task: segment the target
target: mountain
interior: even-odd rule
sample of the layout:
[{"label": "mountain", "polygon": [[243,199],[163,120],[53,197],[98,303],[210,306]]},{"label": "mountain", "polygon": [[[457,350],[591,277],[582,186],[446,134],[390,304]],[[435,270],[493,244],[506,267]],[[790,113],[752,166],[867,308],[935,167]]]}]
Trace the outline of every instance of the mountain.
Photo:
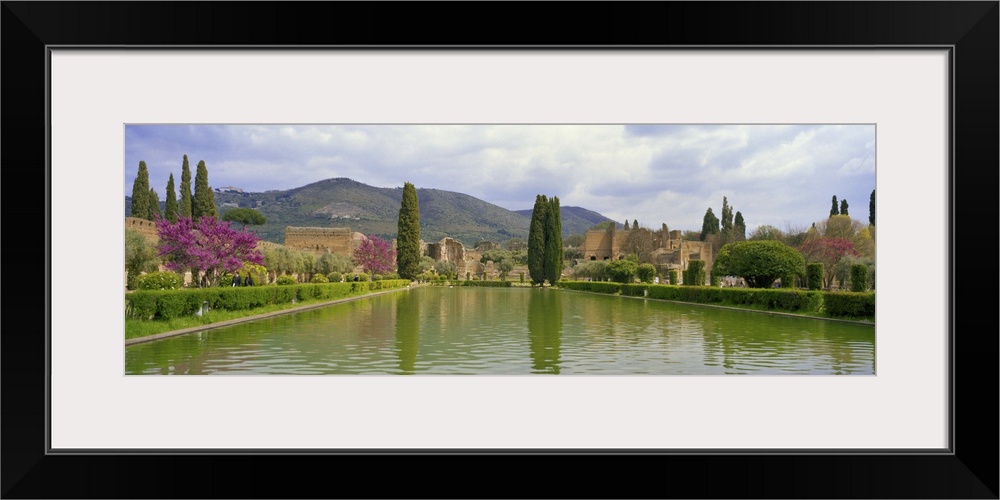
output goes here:
[{"label": "mountain", "polygon": [[[562,218],[563,238],[573,234],[583,234],[589,229],[602,222],[611,220],[596,212],[579,207],[569,206],[560,206],[560,214]],[[533,209],[516,210],[515,212],[530,219]]]},{"label": "mountain", "polygon": [[[230,208],[245,207],[255,208],[267,218],[267,224],[249,227],[265,240],[283,244],[285,226],[326,227],[349,227],[354,231],[390,239],[396,236],[398,215],[403,188],[378,188],[345,178],[334,178],[288,190],[253,193],[231,190],[215,190],[215,199],[220,215]],[[470,247],[481,241],[503,242],[512,238],[527,238],[531,210],[511,211],[465,194],[442,190],[417,188],[420,214],[421,239],[432,243],[449,236]],[[595,212],[576,207],[561,207],[564,236],[581,233],[597,223],[608,219]],[[130,197],[126,197],[125,215],[130,213]]]}]

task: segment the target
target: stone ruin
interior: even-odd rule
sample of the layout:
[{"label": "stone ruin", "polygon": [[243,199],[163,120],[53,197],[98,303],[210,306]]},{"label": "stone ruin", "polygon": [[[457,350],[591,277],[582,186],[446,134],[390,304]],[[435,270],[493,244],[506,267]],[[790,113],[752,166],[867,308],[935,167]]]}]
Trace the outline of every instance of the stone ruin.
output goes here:
[{"label": "stone ruin", "polygon": [[[654,248],[652,256],[658,271],[665,275],[669,270],[673,269],[681,273],[686,270],[690,261],[695,260],[704,260],[706,273],[711,271],[714,260],[713,249],[710,242],[690,241],[682,239],[682,231],[669,231],[664,223],[658,235],[654,233]],[[593,261],[604,260],[617,260],[625,258],[625,253],[622,249],[629,233],[612,225],[605,230],[591,230],[586,232],[583,252],[585,260]]]}]

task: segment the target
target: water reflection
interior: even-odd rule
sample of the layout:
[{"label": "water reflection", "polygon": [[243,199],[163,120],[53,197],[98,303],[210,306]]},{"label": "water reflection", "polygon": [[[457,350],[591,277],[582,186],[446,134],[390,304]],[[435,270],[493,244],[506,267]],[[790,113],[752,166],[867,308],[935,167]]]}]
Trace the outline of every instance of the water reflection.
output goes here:
[{"label": "water reflection", "polygon": [[125,374],[351,374],[486,375],[575,374],[594,375],[875,374],[875,327],[646,300],[548,289],[497,289],[422,287],[400,292],[127,347],[125,351]]},{"label": "water reflection", "polygon": [[560,374],[560,367],[561,343],[563,319],[562,294],[557,291],[542,289],[530,290],[527,319],[532,366],[532,373],[543,373]]},{"label": "water reflection", "polygon": [[419,337],[421,317],[418,302],[412,295],[408,294],[396,300],[396,340],[395,345],[399,362],[398,366],[401,373],[406,374],[413,374],[416,369],[416,363],[419,350]]}]

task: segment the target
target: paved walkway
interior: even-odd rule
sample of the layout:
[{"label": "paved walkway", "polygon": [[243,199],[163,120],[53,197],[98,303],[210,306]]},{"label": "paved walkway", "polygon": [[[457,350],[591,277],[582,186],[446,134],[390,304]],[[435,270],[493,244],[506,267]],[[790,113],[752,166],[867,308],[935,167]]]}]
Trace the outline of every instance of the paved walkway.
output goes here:
[{"label": "paved walkway", "polygon": [[178,330],[125,340],[126,346],[153,341],[176,336],[253,321],[266,318],[298,312],[361,299],[410,289],[410,286],[374,292],[362,295],[329,301],[309,304],[288,309],[234,319]]}]

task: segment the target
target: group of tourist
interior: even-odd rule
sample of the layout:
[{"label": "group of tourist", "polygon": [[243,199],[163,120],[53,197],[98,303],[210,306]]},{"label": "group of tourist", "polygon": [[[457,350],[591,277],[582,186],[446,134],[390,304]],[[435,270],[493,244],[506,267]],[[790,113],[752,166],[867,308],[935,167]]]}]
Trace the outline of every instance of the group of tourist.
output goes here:
[{"label": "group of tourist", "polygon": [[239,273],[237,272],[234,277],[232,283],[232,287],[243,286],[253,286],[253,282],[252,275],[248,274],[245,280],[241,283],[241,278]]}]

